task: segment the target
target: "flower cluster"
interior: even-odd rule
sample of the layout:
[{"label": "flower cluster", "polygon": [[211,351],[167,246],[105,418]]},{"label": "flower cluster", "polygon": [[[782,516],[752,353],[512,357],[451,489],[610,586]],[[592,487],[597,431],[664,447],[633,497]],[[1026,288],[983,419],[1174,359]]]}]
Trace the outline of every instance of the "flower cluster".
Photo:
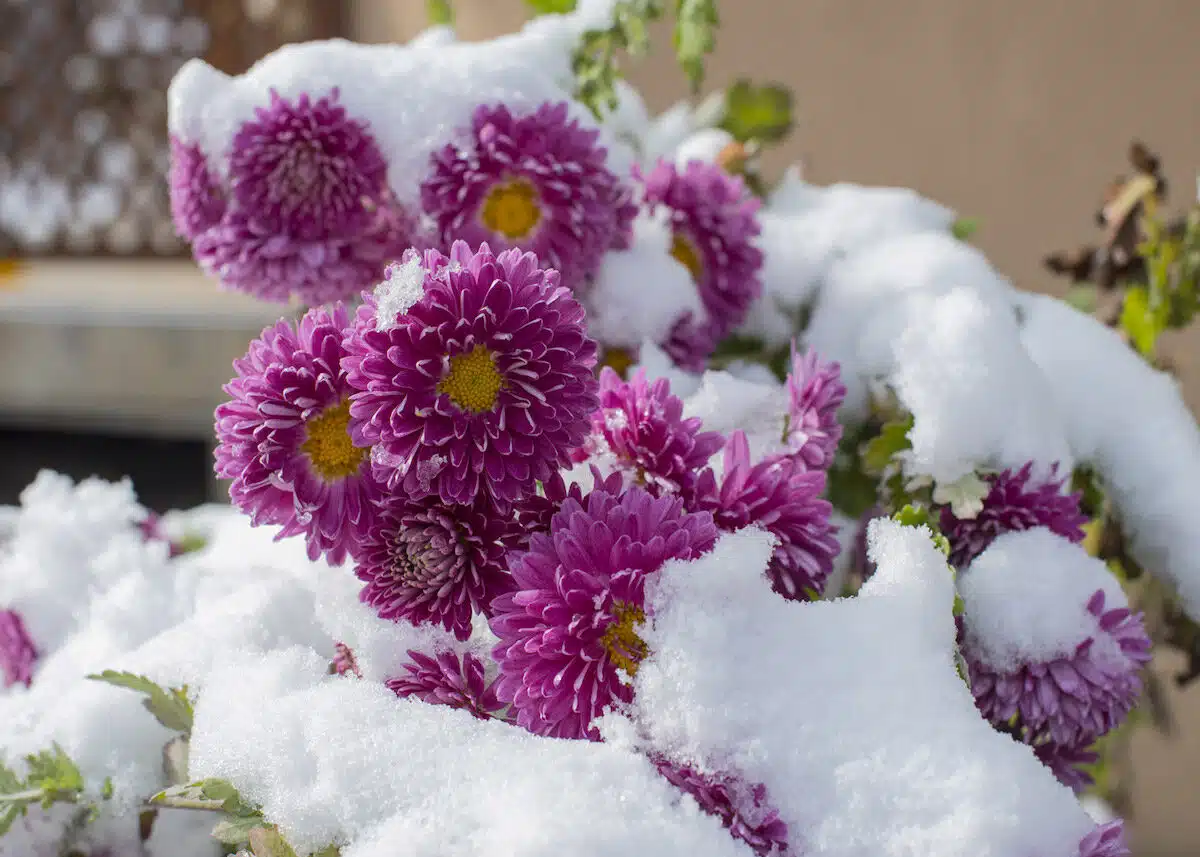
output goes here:
[{"label": "flower cluster", "polygon": [[[864,528],[870,518],[914,505],[945,545],[964,601],[1008,608],[981,583],[1022,533],[1053,538],[1081,555],[1086,519],[1062,475],[1041,465],[1071,457],[1065,445],[1029,455],[1024,422],[1010,446],[982,421],[954,453],[969,464],[1018,464],[927,492],[938,469],[920,438],[945,438],[942,358],[920,335],[892,336],[912,311],[944,345],[931,297],[946,291],[955,332],[973,318],[1010,319],[957,282],[978,267],[948,235],[941,207],[785,181],[768,197],[752,160],[758,146],[679,114],[694,134],[669,146],[626,91],[620,115],[596,119],[537,74],[508,79],[523,49],[537,65],[536,39],[493,52],[422,47],[394,65],[331,46],[327,74],[284,57],[202,97],[191,79],[192,106],[172,128],[170,180],[172,217],[202,266],[229,288],[306,307],[252,341],[216,413],[216,473],[231,482],[230,498],[254,523],[303,540],[310,558],[336,565],[376,619],[429,633],[382,680],[396,696],[456,709],[475,728],[584,742],[610,741],[604,715],[634,713],[655,647],[654,584],[673,563],[708,556],[724,534],[753,528],[769,535],[762,596],[781,609],[852,590],[837,574],[844,462],[865,458],[854,431],[912,410],[914,429],[884,465],[875,496],[842,511],[860,519],[850,559],[861,578],[872,574]],[[958,618],[959,643],[978,713],[1077,791],[1085,786],[1096,740],[1116,727],[1136,704],[1151,644],[1141,620],[1106,582],[1055,592],[1056,606],[1081,614],[1075,635],[997,656],[987,616],[971,609]],[[763,783],[723,761],[702,770],[639,734],[640,762],[759,855],[803,853]],[[17,613],[0,613],[0,661],[8,683],[28,683],[37,653]],[[890,210],[911,210],[915,224],[885,256],[846,264]],[[343,677],[380,679],[377,667],[339,642],[329,670]],[[1123,854],[1120,826],[1100,826],[1078,845],[1084,857]],[[357,62],[377,70],[381,96],[335,85]],[[928,289],[919,313],[908,305],[909,282],[946,271],[956,282]],[[837,213],[849,198],[852,226],[824,229],[813,212]],[[714,389],[746,382],[746,406],[728,408]],[[240,111],[208,126],[223,96]],[[948,365],[976,367],[975,352],[947,354]],[[955,248],[928,265],[912,248],[942,249]],[[935,354],[918,373],[889,365]],[[428,98],[411,75],[430,68]],[[904,307],[875,306],[876,292]],[[1046,631],[1028,610],[1031,633]]]}]

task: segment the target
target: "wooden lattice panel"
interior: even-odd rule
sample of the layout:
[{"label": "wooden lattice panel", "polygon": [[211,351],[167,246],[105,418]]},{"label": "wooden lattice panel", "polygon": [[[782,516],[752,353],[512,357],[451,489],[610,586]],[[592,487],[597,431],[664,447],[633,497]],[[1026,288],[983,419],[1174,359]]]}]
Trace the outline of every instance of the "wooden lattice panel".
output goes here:
[{"label": "wooden lattice panel", "polygon": [[168,155],[166,124],[166,88],[175,72],[186,59],[199,55],[228,73],[240,72],[266,53],[287,42],[340,35],[340,0],[0,0],[0,256],[78,255],[173,256],[185,251],[171,224],[165,178]]}]

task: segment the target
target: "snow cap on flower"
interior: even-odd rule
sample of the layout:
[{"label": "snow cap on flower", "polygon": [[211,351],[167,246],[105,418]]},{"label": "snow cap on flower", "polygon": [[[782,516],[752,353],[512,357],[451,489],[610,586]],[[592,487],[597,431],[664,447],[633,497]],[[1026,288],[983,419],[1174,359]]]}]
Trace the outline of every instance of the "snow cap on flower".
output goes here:
[{"label": "snow cap on flower", "polygon": [[619,495],[595,489],[581,501],[568,497],[552,520],[549,534],[532,534],[528,550],[509,558],[516,590],[495,600],[490,628],[500,640],[493,653],[501,668],[496,691],[501,700],[514,706],[517,723],[536,734],[555,737],[598,740],[592,721],[613,705],[630,702],[632,691],[628,681],[648,652],[637,631],[644,619],[646,580],[671,559],[694,559],[712,547],[718,534],[709,513],[687,513],[680,498],[672,495],[656,497],[636,486]]},{"label": "snow cap on flower", "polygon": [[[586,334],[583,307],[559,281],[557,272],[540,268],[537,257],[514,249],[495,255],[485,243],[474,253],[465,242],[454,243],[449,259],[436,251],[424,252],[424,286],[420,299],[394,318],[380,318],[375,297],[369,293],[346,340],[348,381],[356,390],[350,409],[352,432],[358,445],[372,446],[375,471],[391,490],[415,499],[434,495],[446,503],[471,504],[483,493],[505,508],[533,491],[536,482],[548,480],[584,440],[597,401],[595,376],[596,345]],[[407,252],[402,265],[411,265],[417,251]]]},{"label": "snow cap on flower", "polygon": [[790,369],[786,379],[789,402],[785,435],[785,441],[794,455],[810,469],[828,471],[844,430],[837,418],[837,412],[846,397],[846,388],[841,380],[839,363],[823,362],[812,348],[801,354],[792,342]]},{"label": "snow cap on flower", "polygon": [[238,375],[223,388],[231,399],[216,408],[216,474],[231,481],[230,498],[257,525],[281,525],[278,537],[304,535],[312,560],[323,554],[331,563],[341,563],[365,534],[374,518],[381,487],[371,475],[368,448],[353,441],[348,428],[351,391],[343,367],[343,334],[349,318],[346,309],[339,304],[330,309],[318,307],[307,312],[297,324],[282,319],[250,344],[247,354],[233,363]]},{"label": "snow cap on flower", "polygon": [[448,144],[433,155],[431,173],[421,185],[422,208],[435,222],[444,248],[460,238],[473,246],[485,241],[499,251],[517,247],[535,254],[548,266],[560,272],[564,286],[576,290],[598,269],[605,252],[626,244],[636,210],[629,191],[606,166],[606,150],[597,144],[598,133],[569,118],[567,103],[544,103],[533,112],[515,114],[502,104],[482,105],[475,110],[467,144]]},{"label": "snow cap on flower", "polygon": [[826,477],[823,471],[811,471],[791,456],[773,454],[752,465],[747,437],[743,431],[735,430],[725,447],[723,475],[719,480],[710,468],[702,472],[690,503],[691,508],[712,512],[717,527],[728,532],[755,525],[767,530],[778,541],[767,571],[775,591],[787,599],[801,600],[820,595],[833,568],[833,561],[840,548],[831,519],[832,507],[828,501],[821,499]]},{"label": "snow cap on flower", "polygon": [[678,764],[664,758],[655,758],[655,766],[666,780],[694,799],[704,812],[717,817],[734,838],[746,843],[758,857],[786,857],[790,854],[787,825],[769,802],[766,786],[759,784],[752,784],[737,776],[726,774],[704,774],[689,766]]},{"label": "snow cap on flower", "polygon": [[1063,493],[1065,478],[1059,478],[1037,479],[1031,461],[1017,471],[1009,470],[987,476],[988,489],[981,510],[972,518],[959,517],[948,507],[941,509],[940,528],[951,544],[950,563],[959,568],[966,567],[1002,533],[1045,527],[1062,537],[1078,543],[1085,537],[1082,527],[1087,520],[1080,510],[1078,494]]},{"label": "snow cap on flower", "polygon": [[360,543],[355,573],[365,584],[359,598],[374,609],[382,619],[406,620],[414,625],[429,623],[438,625],[464,640],[470,638],[474,613],[487,614],[493,598],[512,587],[504,564],[506,545],[515,533],[511,515],[499,512],[483,495],[472,505],[443,505],[436,497],[388,502]]},{"label": "snow cap on flower", "polygon": [[961,649],[969,668],[972,689],[978,709],[992,723],[1009,729],[1014,719],[1022,736],[1032,745],[1046,739],[1064,748],[1084,747],[1121,723],[1136,703],[1142,690],[1140,671],[1150,660],[1151,643],[1140,615],[1131,613],[1119,584],[1101,561],[1089,556],[1081,547],[1045,528],[1003,534],[960,575],[959,589],[964,605]]},{"label": "snow cap on flower", "polygon": [[28,633],[20,613],[10,609],[0,609],[0,671],[3,675],[4,686],[9,687],[18,684],[29,686],[32,682],[34,669],[38,656],[38,651]]},{"label": "snow cap on flower", "polygon": [[671,393],[669,381],[662,377],[649,382],[643,369],[636,370],[627,382],[612,369],[605,366],[600,375],[600,407],[592,416],[592,435],[585,446],[589,451],[608,453],[614,457],[618,467],[632,473],[636,482],[652,492],[691,490],[697,474],[723,446],[725,440],[719,433],[702,431],[700,418],[683,418],[683,401]]},{"label": "snow cap on flower", "polygon": [[465,710],[478,719],[490,719],[499,715],[506,706],[497,699],[493,683],[487,681],[483,662],[468,651],[461,656],[451,650],[443,651],[433,656],[409,649],[408,654],[410,661],[404,665],[406,675],[386,680],[386,686],[402,698],[412,696],[430,704],[444,705]]},{"label": "snow cap on flower", "polygon": [[706,318],[698,319],[678,329],[673,338],[698,337],[697,328],[714,344],[742,323],[751,305],[762,294],[760,271],[764,257],[753,241],[761,231],[755,215],[761,203],[749,192],[740,179],[725,172],[720,166],[694,160],[681,168],[661,160],[649,173],[634,170],[643,187],[643,205],[651,214],[662,208],[669,213],[673,237],[671,254],[692,273],[706,311]]},{"label": "snow cap on flower", "polygon": [[243,123],[233,137],[229,159],[229,205],[223,208],[197,151],[183,143],[174,148],[171,175],[173,208],[179,228],[193,240],[193,252],[202,267],[219,278],[223,286],[282,303],[294,295],[309,305],[349,298],[379,279],[386,264],[400,254],[412,239],[414,218],[397,204],[387,183],[387,162],[366,123],[348,116],[336,89],[315,100],[306,93],[291,101],[272,91],[268,106],[258,108],[254,118]]}]

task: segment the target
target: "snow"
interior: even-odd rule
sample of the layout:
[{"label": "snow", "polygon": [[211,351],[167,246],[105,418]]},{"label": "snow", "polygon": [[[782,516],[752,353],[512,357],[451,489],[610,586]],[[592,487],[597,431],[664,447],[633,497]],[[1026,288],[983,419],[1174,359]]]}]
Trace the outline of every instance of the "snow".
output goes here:
[{"label": "snow", "polygon": [[662,378],[667,379],[674,395],[685,399],[699,389],[702,376],[677,368],[662,348],[648,339],[641,344],[638,354],[638,362],[630,371],[642,370],[646,372],[647,382]]},{"label": "snow", "polygon": [[698,390],[684,400],[684,416],[700,418],[706,431],[716,431],[726,435],[736,429],[745,431],[750,447],[752,461],[756,461],[765,455],[785,451],[783,433],[789,402],[787,389],[773,377],[752,379],[721,370],[710,370],[703,373]]},{"label": "snow", "polygon": [[664,210],[659,217],[643,214],[635,218],[633,240],[629,249],[607,253],[593,284],[585,294],[589,335],[608,346],[636,349],[643,340],[663,342],[682,315],[690,311],[700,317],[704,312],[703,303],[687,269],[670,254],[671,235]]},{"label": "snow", "polygon": [[730,767],[766,787],[792,835],[809,857],[958,857],[966,852],[983,857],[1014,857],[1026,854],[1073,855],[1092,823],[1070,791],[1056,782],[1027,748],[996,732],[979,717],[969,691],[954,669],[953,576],[926,531],[877,520],[870,528],[871,555],[880,569],[855,598],[807,603],[787,602],[772,594],[762,572],[772,551],[771,538],[753,529],[725,536],[707,558],[667,564],[649,595],[647,614],[654,618],[640,630],[652,653],[635,675],[634,729],[604,723],[616,739],[646,743],[707,770]]},{"label": "snow", "polygon": [[715,128],[705,128],[691,134],[683,140],[673,153],[673,160],[678,167],[685,167],[690,161],[715,162],[719,154],[730,144],[735,142],[733,135],[723,129]]},{"label": "snow", "polygon": [[589,743],[540,739],[499,722],[480,722],[464,712],[397,698],[383,686],[370,682],[324,677],[322,659],[299,649],[225,663],[211,678],[209,702],[202,698],[196,710],[197,734],[193,744],[193,775],[227,777],[246,797],[259,802],[299,850],[352,840],[342,857],[384,857],[395,853],[396,842],[404,842],[406,854],[444,857],[501,852],[516,857],[568,852],[583,857],[618,853],[731,857],[743,853],[714,820],[684,805],[644,759],[631,750]]},{"label": "snow", "polygon": [[[213,163],[219,175],[227,176],[229,147],[238,128],[268,104],[271,90],[290,100],[306,92],[313,98],[324,96],[336,88],[349,116],[367,122],[389,165],[389,183],[401,204],[415,204],[433,152],[447,144],[462,143],[477,105],[502,102],[515,111],[531,110],[544,102],[570,101],[569,115],[587,128],[597,127],[586,107],[569,99],[570,92],[554,74],[554,63],[534,62],[529,52],[531,36],[521,33],[485,42],[449,42],[433,39],[402,45],[363,45],[336,39],[287,45],[271,53],[241,76],[229,77],[196,58],[183,65],[168,90],[170,131],[182,138],[197,143]],[[613,169],[623,174],[620,148],[613,149]],[[606,134],[601,143],[613,143]]]},{"label": "snow", "polygon": [[1105,656],[1100,649],[1112,639],[1099,632],[1099,620],[1087,611],[1087,603],[1098,589],[1105,593],[1105,609],[1128,607],[1126,595],[1103,561],[1090,556],[1082,547],[1044,528],[1001,534],[960,576],[958,588],[964,603],[964,620],[972,655],[1000,672],[1013,672],[1022,664],[1044,663],[1073,654],[1080,643],[1094,637],[1097,656]]},{"label": "snow", "polygon": [[390,265],[385,273],[385,280],[374,289],[376,329],[383,331],[390,330],[397,323],[399,316],[404,314],[424,296],[426,271],[420,255],[415,255],[406,262]]},{"label": "snow", "polygon": [[1097,468],[1130,540],[1131,553],[1144,567],[1174,583],[1189,615],[1200,618],[1200,530],[1196,529],[1193,512],[1200,496],[1200,430],[1183,399],[1177,382],[1169,375],[1151,368],[1116,333],[1095,320],[1056,300],[1031,294],[1020,297],[1024,320],[1021,335],[1027,351],[1047,379],[1060,406],[1075,457]]}]

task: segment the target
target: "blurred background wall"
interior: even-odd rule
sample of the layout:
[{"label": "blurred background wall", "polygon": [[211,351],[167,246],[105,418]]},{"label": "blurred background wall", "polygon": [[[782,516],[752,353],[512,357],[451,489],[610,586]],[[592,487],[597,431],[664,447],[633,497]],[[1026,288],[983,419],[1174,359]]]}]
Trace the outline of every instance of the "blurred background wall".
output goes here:
[{"label": "blurred background wall", "polygon": [[[171,233],[162,174],[166,161],[164,86],[186,56],[199,55],[235,73],[280,43],[341,33],[365,41],[405,40],[425,25],[425,0],[0,0],[0,256],[30,256],[17,275],[0,278],[0,503],[11,503],[39,466],[54,466],[75,476],[131,474],[151,507],[187,506],[204,498],[211,413],[231,361],[278,311],[217,290],[195,270]],[[769,172],[803,160],[806,179],[909,186],[981,222],[974,240],[1022,288],[1062,294],[1066,286],[1041,270],[1043,255],[1096,239],[1092,217],[1108,181],[1126,170],[1125,150],[1136,135],[1162,156],[1173,189],[1168,208],[1182,208],[1193,195],[1200,161],[1200,102],[1192,88],[1200,75],[1200,2],[1185,0],[987,3],[978,0],[721,0],[724,21],[707,83],[716,88],[739,76],[783,82],[795,91],[798,126],[791,140],[767,159]],[[1136,838],[1139,857],[1188,857],[1200,853],[1200,691],[1176,702],[1184,737],[1170,742],[1144,732],[1137,744]],[[454,0],[461,38],[485,38],[513,29],[527,17],[522,0]],[[656,54],[630,70],[654,109],[664,109],[687,90],[669,52],[669,32],[658,30]],[[1188,402],[1200,407],[1200,336],[1171,340],[1167,350],[1182,370]]]}]

